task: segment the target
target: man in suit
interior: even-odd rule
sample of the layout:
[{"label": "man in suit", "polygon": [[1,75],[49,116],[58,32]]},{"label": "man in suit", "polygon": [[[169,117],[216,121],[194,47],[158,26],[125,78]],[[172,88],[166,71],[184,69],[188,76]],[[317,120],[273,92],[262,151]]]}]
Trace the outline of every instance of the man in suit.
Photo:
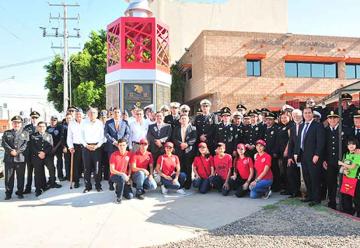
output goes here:
[{"label": "man in suit", "polygon": [[301,176],[300,169],[297,162],[294,158],[295,149],[296,143],[299,137],[299,133],[300,127],[303,121],[303,118],[301,110],[297,109],[295,109],[292,113],[292,115],[294,123],[290,128],[290,134],[288,148],[288,155],[287,172],[287,176],[289,184],[289,188],[290,198],[294,198],[300,195]]},{"label": "man in suit", "polygon": [[[31,161],[31,156],[30,147],[28,144],[26,151],[25,150],[26,158],[27,177],[27,181],[25,189],[24,194],[28,194],[31,193],[32,183],[34,168],[34,167]],[[36,128],[40,115],[37,111],[32,111],[30,114],[31,119],[31,123],[25,126],[24,129],[27,133],[28,132],[29,137],[36,132]]]},{"label": "man in suit", "polygon": [[357,110],[354,114],[353,119],[354,125],[352,129],[350,131],[350,136],[354,137],[355,138],[356,138],[360,145],[360,110]]},{"label": "man in suit", "polygon": [[155,119],[156,117],[156,121],[155,123],[150,125],[148,129],[147,135],[147,139],[149,143],[149,149],[152,154],[153,158],[153,160],[156,164],[157,159],[160,155],[164,153],[164,144],[168,141],[170,141],[171,137],[172,129],[170,124],[164,123],[164,117],[163,112],[159,111],[156,114]]},{"label": "man in suit", "polygon": [[324,151],[325,140],[324,133],[324,129],[322,125],[314,120],[313,109],[311,108],[306,108],[303,110],[303,114],[305,122],[300,126],[300,136],[297,142],[294,156],[296,160],[299,156],[301,161],[302,166],[304,179],[307,190],[307,197],[302,201],[309,202],[309,206],[313,206],[321,203],[321,169],[322,167],[320,163],[322,155]]},{"label": "man in suit", "polygon": [[16,171],[17,183],[17,189],[16,193],[19,199],[23,198],[24,183],[25,167],[25,151],[27,147],[28,137],[28,132],[21,130],[23,119],[19,116],[15,116],[11,119],[12,123],[12,129],[4,132],[2,139],[2,146],[5,151],[4,157],[5,169],[5,193],[6,195],[5,200],[10,200],[12,195],[14,184],[14,176]]},{"label": "man in suit", "polygon": [[[121,139],[126,139],[128,143],[130,134],[130,129],[127,121],[121,119],[121,112],[119,108],[115,107],[113,110],[113,118],[109,120],[105,123],[104,132],[105,137],[107,141],[105,145],[105,150],[107,153],[109,159],[113,152],[117,151],[118,149],[117,144],[118,146],[118,140]],[[106,169],[106,172],[109,179],[109,188],[110,190],[114,190],[114,188],[113,184],[110,180],[110,172],[109,168],[103,168]]]},{"label": "man in suit", "polygon": [[175,152],[179,157],[181,168],[181,172],[184,172],[186,175],[186,180],[184,184],[185,189],[189,189],[191,187],[192,177],[191,179],[192,171],[192,164],[195,152],[195,145],[197,137],[196,127],[192,126],[189,122],[189,118],[186,114],[180,115],[180,126],[176,127],[173,133],[172,139],[175,145]]}]

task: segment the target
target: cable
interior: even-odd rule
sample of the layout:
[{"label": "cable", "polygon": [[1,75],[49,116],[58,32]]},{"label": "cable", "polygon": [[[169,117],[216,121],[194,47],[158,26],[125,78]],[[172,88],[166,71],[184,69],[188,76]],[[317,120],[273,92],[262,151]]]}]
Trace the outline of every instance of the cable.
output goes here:
[{"label": "cable", "polygon": [[55,56],[47,56],[49,57],[45,57],[37,59],[27,61],[11,64],[0,66],[0,70],[3,69],[14,67],[26,65],[36,63],[43,61],[48,60],[54,57]]}]

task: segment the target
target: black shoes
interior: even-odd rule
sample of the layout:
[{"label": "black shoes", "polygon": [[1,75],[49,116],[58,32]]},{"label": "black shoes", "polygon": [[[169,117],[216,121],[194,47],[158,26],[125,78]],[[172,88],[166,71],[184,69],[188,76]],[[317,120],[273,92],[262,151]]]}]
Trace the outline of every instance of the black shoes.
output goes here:
[{"label": "black shoes", "polygon": [[91,189],[86,189],[86,187],[83,191],[83,193],[87,193],[91,191]]},{"label": "black shoes", "polygon": [[321,204],[319,202],[311,201],[309,204],[310,208],[311,207]]},{"label": "black shoes", "polygon": [[114,186],[111,182],[111,184],[109,184],[109,189],[110,191],[114,191]]},{"label": "black shoes", "polygon": [[26,188],[24,192],[22,193],[25,194],[30,194],[31,192],[31,188]]},{"label": "black shoes", "polygon": [[75,182],[74,184],[74,188],[79,188],[80,184],[79,186],[79,182]]},{"label": "black shoes", "polygon": [[122,200],[120,197],[117,197],[115,203],[117,204],[121,204]]},{"label": "black shoes", "polygon": [[100,187],[98,187],[96,188],[97,192],[100,192],[104,190]]},{"label": "black shoes", "polygon": [[8,195],[5,196],[5,200],[10,200],[11,199],[11,195],[6,194]]},{"label": "black shoes", "polygon": [[42,191],[41,190],[37,190],[35,193],[36,198],[37,197],[41,195],[42,193]]},{"label": "black shoes", "polygon": [[56,182],[49,187],[51,188],[60,188],[63,186],[59,184],[57,184]]},{"label": "black shoes", "polygon": [[290,195],[292,194],[287,191],[284,190],[280,192],[280,195]]},{"label": "black shoes", "polygon": [[64,177],[59,177],[59,181],[65,181],[67,179]]},{"label": "black shoes", "polygon": [[306,203],[308,202],[311,202],[311,199],[307,198],[303,199],[300,201]]}]

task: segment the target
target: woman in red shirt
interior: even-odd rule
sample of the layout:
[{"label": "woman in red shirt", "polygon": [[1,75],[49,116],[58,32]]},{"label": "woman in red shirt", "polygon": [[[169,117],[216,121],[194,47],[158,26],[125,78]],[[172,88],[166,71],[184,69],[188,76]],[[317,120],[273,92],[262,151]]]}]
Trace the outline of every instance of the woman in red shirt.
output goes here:
[{"label": "woman in red shirt", "polygon": [[236,190],[236,191],[235,195],[238,197],[242,197],[246,195],[248,191],[249,187],[249,185],[253,177],[254,173],[254,171],[253,162],[251,158],[245,156],[246,148],[244,144],[241,143],[237,145],[237,150],[233,165],[234,169],[233,175],[230,178],[229,183],[231,188]]},{"label": "woman in red shirt", "polygon": [[167,194],[168,189],[173,189],[177,190],[177,192],[181,194],[185,194],[185,191],[183,190],[184,184],[186,180],[186,174],[180,171],[180,164],[178,156],[172,154],[175,145],[171,142],[166,142],[164,146],[165,150],[165,154],[159,156],[157,160],[156,171],[160,175],[161,179],[161,190],[163,194]]},{"label": "woman in red shirt", "polygon": [[195,157],[193,163],[193,169],[195,176],[194,180],[193,181],[193,186],[194,188],[198,188],[200,193],[204,194],[208,192],[210,189],[210,184],[209,177],[214,174],[214,170],[212,157],[209,153],[209,151],[206,143],[202,142],[198,145],[200,155]]},{"label": "woman in red shirt", "polygon": [[250,191],[250,198],[257,198],[260,196],[264,196],[265,199],[269,198],[272,192],[271,192],[270,188],[272,184],[273,180],[273,176],[271,170],[270,171],[271,165],[271,156],[265,152],[266,142],[260,139],[256,143],[256,148],[257,152],[255,155],[255,159],[254,166],[256,173],[256,177],[254,181],[249,185]]},{"label": "woman in red shirt", "polygon": [[225,144],[221,142],[217,144],[216,155],[215,155],[213,160],[214,166],[214,176],[209,177],[210,183],[210,185],[216,189],[220,192],[225,196],[227,196],[230,190],[230,187],[228,181],[231,171],[232,163],[232,159],[231,155],[225,153],[226,148]]}]

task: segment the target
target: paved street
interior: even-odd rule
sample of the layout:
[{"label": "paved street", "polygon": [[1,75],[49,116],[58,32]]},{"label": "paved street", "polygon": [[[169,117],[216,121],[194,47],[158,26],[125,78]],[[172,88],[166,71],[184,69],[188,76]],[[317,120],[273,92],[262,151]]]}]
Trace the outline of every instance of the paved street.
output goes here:
[{"label": "paved street", "polygon": [[135,199],[129,201],[125,200],[121,205],[114,204],[114,193],[107,190],[107,185],[103,184],[104,192],[98,193],[94,191],[87,194],[82,194],[82,188],[70,190],[67,182],[60,190],[53,189],[46,192],[38,198],[33,195],[26,195],[24,200],[17,200],[15,195],[11,201],[4,202],[4,180],[0,179],[0,186],[1,199],[0,204],[0,239],[3,247],[137,247],[155,245],[191,238],[199,235],[208,230],[214,229],[247,216],[261,209],[266,205],[274,203],[283,198],[276,195],[267,200],[261,200],[239,199],[234,196],[224,197],[215,192],[203,195],[193,192],[189,195],[183,196],[173,193],[165,197],[158,192],[148,193],[146,199],[142,201]]}]

